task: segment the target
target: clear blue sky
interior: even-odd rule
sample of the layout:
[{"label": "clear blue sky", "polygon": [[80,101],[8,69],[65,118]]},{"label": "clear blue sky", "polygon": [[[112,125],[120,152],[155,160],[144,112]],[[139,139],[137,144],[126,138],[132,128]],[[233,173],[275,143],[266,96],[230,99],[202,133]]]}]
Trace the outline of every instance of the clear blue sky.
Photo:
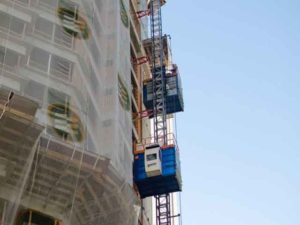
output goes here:
[{"label": "clear blue sky", "polygon": [[182,196],[183,212],[183,225],[300,225],[300,54],[300,0],[211,0],[207,1],[201,0],[170,0],[163,10],[164,32],[172,35],[173,58],[179,65],[184,86],[185,112],[178,115],[178,131],[181,154],[184,189]]}]

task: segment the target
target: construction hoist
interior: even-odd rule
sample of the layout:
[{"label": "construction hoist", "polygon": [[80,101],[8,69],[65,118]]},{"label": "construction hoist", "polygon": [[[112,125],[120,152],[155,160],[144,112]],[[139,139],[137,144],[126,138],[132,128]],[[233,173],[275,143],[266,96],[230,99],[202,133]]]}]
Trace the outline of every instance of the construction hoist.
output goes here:
[{"label": "construction hoist", "polygon": [[[153,112],[154,142],[159,143],[163,145],[167,145],[167,121],[166,106],[165,73],[164,59],[163,44],[162,23],[161,8],[163,2],[160,0],[151,0],[150,5],[150,22],[151,30],[152,52],[152,70],[153,102]],[[171,225],[171,212],[170,195],[171,194],[167,193],[154,196],[156,200],[156,221],[157,225]]]}]

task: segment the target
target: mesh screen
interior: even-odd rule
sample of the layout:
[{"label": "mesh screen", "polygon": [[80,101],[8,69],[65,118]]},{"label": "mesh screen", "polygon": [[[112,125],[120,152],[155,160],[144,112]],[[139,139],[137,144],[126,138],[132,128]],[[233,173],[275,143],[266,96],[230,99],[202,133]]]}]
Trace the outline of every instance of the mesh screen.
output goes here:
[{"label": "mesh screen", "polygon": [[9,225],[15,224],[23,218],[30,218],[27,208],[56,219],[64,224],[86,225],[137,224],[139,203],[132,187],[132,138],[130,60],[129,9],[129,0],[1,0],[0,5],[0,100],[0,125],[0,217],[3,223]]}]

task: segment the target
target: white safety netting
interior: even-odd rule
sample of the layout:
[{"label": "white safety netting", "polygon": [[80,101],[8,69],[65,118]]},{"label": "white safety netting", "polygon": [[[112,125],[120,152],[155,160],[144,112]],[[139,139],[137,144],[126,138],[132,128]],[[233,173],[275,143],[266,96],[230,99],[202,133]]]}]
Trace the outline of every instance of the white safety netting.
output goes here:
[{"label": "white safety netting", "polygon": [[139,211],[139,203],[132,187],[132,135],[131,102],[130,52],[129,15],[129,0],[0,0],[0,114],[0,170],[5,172],[0,172],[0,224],[9,225],[26,222],[35,215],[29,216],[28,208],[31,214],[38,213],[57,219],[56,223],[82,225],[98,225],[136,224]]}]

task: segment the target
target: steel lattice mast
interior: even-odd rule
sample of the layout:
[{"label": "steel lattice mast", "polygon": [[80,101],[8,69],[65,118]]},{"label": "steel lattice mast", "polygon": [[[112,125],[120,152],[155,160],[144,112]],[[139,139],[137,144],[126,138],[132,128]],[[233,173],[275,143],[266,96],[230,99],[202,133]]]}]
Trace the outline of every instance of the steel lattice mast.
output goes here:
[{"label": "steel lattice mast", "polygon": [[167,134],[166,111],[166,95],[165,91],[164,64],[163,44],[162,35],[162,30],[161,7],[161,0],[152,0],[150,4],[150,9],[151,13],[150,16],[152,47],[152,58],[153,94],[153,111],[154,115],[153,119],[154,123],[154,136],[155,142],[160,143],[164,145],[167,143]]},{"label": "steel lattice mast", "polygon": [[[162,29],[161,6],[161,0],[151,0],[150,5],[150,20],[151,28],[152,50],[152,74],[153,78],[152,82],[153,90],[153,111],[154,115],[153,119],[154,125],[154,141],[163,145],[167,145],[167,133],[166,110],[166,102],[165,77],[164,55],[163,50]],[[170,200],[170,193],[155,196],[156,202],[156,221],[157,225],[171,225]]]}]

